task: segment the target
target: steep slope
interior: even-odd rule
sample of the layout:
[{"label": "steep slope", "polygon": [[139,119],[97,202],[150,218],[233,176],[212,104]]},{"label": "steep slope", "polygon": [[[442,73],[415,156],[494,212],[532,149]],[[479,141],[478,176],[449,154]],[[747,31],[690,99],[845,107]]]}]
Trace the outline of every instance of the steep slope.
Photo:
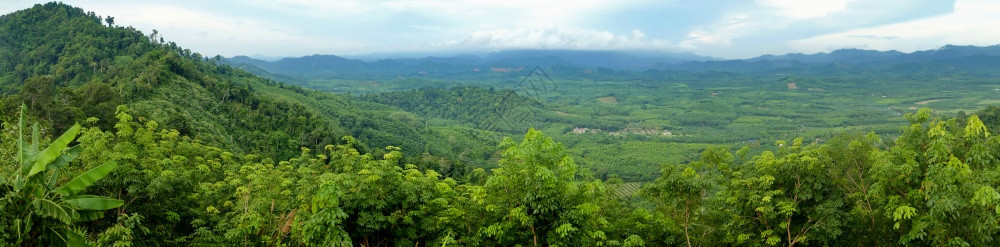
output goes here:
[{"label": "steep slope", "polygon": [[[76,122],[88,122],[87,117],[97,117],[96,125],[108,130],[116,122],[114,108],[121,103],[127,105],[138,118],[154,121],[163,128],[176,129],[181,133],[211,144],[280,159],[298,155],[297,149],[302,146],[318,149],[328,144],[338,143],[342,136],[353,135],[365,144],[376,146],[400,146],[412,157],[425,152],[446,157],[453,152],[465,152],[462,148],[430,147],[427,140],[452,137],[431,129],[418,118],[394,108],[370,103],[361,103],[348,97],[316,92],[266,79],[220,63],[219,57],[209,58],[164,40],[155,33],[147,36],[131,27],[117,27],[93,13],[62,4],[48,3],[0,17],[0,73],[0,93],[3,97],[3,113],[13,112],[24,101],[33,113],[59,131]],[[383,153],[381,149],[361,151]]]}]

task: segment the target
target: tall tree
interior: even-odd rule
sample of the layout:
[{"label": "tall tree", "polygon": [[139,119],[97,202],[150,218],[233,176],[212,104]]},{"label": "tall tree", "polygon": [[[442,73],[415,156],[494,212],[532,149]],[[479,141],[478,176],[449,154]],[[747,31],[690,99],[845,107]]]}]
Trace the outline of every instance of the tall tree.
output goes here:
[{"label": "tall tree", "polygon": [[499,168],[493,169],[493,176],[489,178],[485,185],[487,193],[487,210],[496,214],[497,221],[481,230],[485,236],[502,245],[511,245],[521,243],[530,243],[534,245],[594,245],[607,239],[602,229],[608,222],[599,215],[600,208],[592,201],[594,192],[577,181],[577,166],[567,154],[563,146],[546,137],[539,131],[530,129],[520,144],[507,137],[501,143],[503,157],[499,162]]},{"label": "tall tree", "polygon": [[781,244],[789,247],[814,242],[832,242],[842,233],[841,229],[845,215],[843,196],[835,189],[826,171],[826,164],[817,159],[816,146],[802,146],[802,139],[795,139],[792,145],[786,147],[783,141],[777,142],[780,147],[777,153],[766,151],[752,161],[753,168],[731,173],[728,187],[720,193],[720,199],[725,200],[726,205],[722,210],[730,215],[728,222],[722,225],[726,232],[725,241],[742,245],[772,245]]}]

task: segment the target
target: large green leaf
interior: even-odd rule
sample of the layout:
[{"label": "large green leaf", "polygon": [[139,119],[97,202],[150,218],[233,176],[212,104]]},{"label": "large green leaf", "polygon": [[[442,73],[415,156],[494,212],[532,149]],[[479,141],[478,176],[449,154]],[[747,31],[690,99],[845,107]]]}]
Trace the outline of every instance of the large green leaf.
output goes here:
[{"label": "large green leaf", "polygon": [[[82,152],[83,148],[80,145],[69,148],[64,154],[59,156],[57,159],[47,166],[49,170],[50,169],[55,169],[63,167],[76,158]],[[59,170],[55,170],[51,175],[48,186],[51,187],[55,187],[55,184],[59,177]]]},{"label": "large green leaf", "polygon": [[72,229],[71,229],[65,229],[66,242],[65,240],[66,246],[76,247],[79,246],[90,246],[86,241],[84,235],[79,232]]},{"label": "large green leaf", "polygon": [[55,187],[56,182],[57,182],[60,177],[60,173],[59,170],[54,170],[50,175],[47,185],[48,188]]},{"label": "large green leaf", "polygon": [[[28,235],[26,234],[32,229],[34,221],[34,218],[32,214],[27,214],[23,223],[24,235]],[[19,235],[21,230],[22,229],[19,229]]]},{"label": "large green leaf", "polygon": [[62,152],[62,150],[66,148],[71,141],[75,139],[81,128],[80,124],[75,124],[47,147],[37,155],[41,155],[35,159],[30,171],[29,172],[26,177],[30,177],[42,171],[46,170],[48,164],[58,158]]},{"label": "large green leaf", "polygon": [[36,199],[31,203],[34,207],[36,213],[43,216],[56,219],[66,224],[70,224],[72,219],[69,212],[64,208],[57,204],[49,200],[43,199]]},{"label": "large green leaf", "polygon": [[75,219],[79,222],[84,222],[96,220],[104,217],[104,211],[79,211],[79,218]]},{"label": "large green leaf", "polygon": [[32,167],[31,165],[37,151],[37,145],[34,149],[25,139],[27,129],[25,123],[26,111],[26,107],[23,103],[21,109],[21,114],[18,125],[19,129],[18,136],[18,143],[17,161],[20,166],[18,172],[19,176],[14,179],[18,181],[15,186],[19,192],[21,186],[23,186],[22,181],[26,180],[24,177]]},{"label": "large green leaf", "polygon": [[117,167],[117,163],[114,161],[109,161],[84,173],[73,179],[55,190],[55,192],[63,196],[71,196],[85,189],[108,174]]},{"label": "large green leaf", "polygon": [[22,103],[20,111],[20,116],[18,124],[19,131],[18,136],[18,146],[17,161],[20,165],[24,165],[25,153],[25,143],[24,137],[25,125],[24,120],[26,113],[26,105]]},{"label": "large green leaf", "polygon": [[[36,122],[32,124],[32,131],[31,140],[28,151],[34,152],[39,150],[40,140],[40,126],[38,122]],[[34,154],[31,155],[34,156]]]},{"label": "large green leaf", "polygon": [[52,163],[47,166],[50,168],[59,168],[63,167],[67,165],[72,161],[79,156],[83,149],[79,144],[78,146],[70,147],[63,155],[59,155]]},{"label": "large green leaf", "polygon": [[119,207],[123,204],[122,200],[99,196],[89,195],[82,195],[78,196],[70,197],[64,200],[64,203],[68,205],[77,209],[94,210],[106,210],[115,208]]}]

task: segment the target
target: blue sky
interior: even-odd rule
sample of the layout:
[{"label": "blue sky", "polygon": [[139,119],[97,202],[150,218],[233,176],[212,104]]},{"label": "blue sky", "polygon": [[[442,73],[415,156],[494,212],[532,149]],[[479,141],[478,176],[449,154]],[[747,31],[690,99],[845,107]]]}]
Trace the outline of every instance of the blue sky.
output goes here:
[{"label": "blue sky", "polygon": [[[616,0],[547,1],[543,0],[474,0],[452,1],[430,0],[269,0],[190,0],[148,1],[109,0],[105,1],[63,1],[103,16],[115,16],[117,25],[133,26],[146,32],[156,29],[167,39],[203,54],[230,56],[238,55],[297,56],[316,54],[354,55],[383,52],[455,52],[517,49],[649,50],[692,53],[723,58],[745,58],[768,54],[828,52],[840,48],[911,51],[937,48],[946,44],[969,45],[1000,45],[1000,32],[994,31],[1000,24],[1000,1],[990,0]],[[9,13],[43,1],[1,1],[0,12]]]}]

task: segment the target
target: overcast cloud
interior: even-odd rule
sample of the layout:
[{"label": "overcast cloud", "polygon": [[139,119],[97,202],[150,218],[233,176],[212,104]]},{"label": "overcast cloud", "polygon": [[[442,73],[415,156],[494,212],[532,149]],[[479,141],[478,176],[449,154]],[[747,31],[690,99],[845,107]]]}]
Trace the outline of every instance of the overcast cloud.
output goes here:
[{"label": "overcast cloud", "polygon": [[[436,0],[333,1],[319,0],[202,0],[142,1],[111,0],[107,1],[63,1],[103,16],[115,16],[117,25],[133,26],[147,33],[155,29],[167,39],[204,54],[230,56],[238,55],[297,56],[316,54],[337,54],[348,55],[378,52],[455,51],[485,51],[514,49],[654,50],[691,53],[726,58],[744,58],[767,54],[828,52],[839,48],[854,48],[909,51],[936,48],[946,44],[967,45],[992,45],[1000,43],[1000,32],[991,31],[1000,24],[1000,3],[990,0],[770,0],[745,1],[725,0],[688,1],[674,0],[583,0],[569,1],[513,0],[444,1]],[[0,11],[6,14],[42,1],[2,1]]]}]

